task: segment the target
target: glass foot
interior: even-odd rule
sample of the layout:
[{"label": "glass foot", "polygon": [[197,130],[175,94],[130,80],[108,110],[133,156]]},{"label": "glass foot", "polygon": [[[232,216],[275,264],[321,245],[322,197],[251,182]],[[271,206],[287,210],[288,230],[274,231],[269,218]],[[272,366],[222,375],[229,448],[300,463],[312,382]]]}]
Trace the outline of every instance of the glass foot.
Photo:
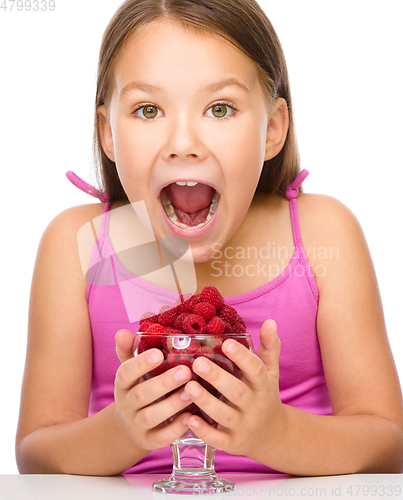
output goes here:
[{"label": "glass foot", "polygon": [[172,473],[168,478],[154,483],[152,488],[154,492],[167,493],[200,495],[204,494],[208,495],[232,492],[234,489],[234,483],[223,479],[219,477],[215,473],[208,476],[200,477],[198,473],[192,472],[190,469],[188,475],[186,475],[186,471],[182,471],[181,474],[176,474]]}]

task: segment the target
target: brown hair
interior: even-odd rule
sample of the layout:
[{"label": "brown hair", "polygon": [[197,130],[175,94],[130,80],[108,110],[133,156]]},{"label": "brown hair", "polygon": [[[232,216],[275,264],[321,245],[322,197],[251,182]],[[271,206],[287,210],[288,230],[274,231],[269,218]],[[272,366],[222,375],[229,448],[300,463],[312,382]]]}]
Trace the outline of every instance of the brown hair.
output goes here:
[{"label": "brown hair", "polygon": [[255,0],[126,0],[113,16],[103,35],[99,56],[95,110],[93,150],[98,179],[111,200],[128,199],[119,179],[115,163],[108,158],[102,149],[99,132],[98,106],[104,105],[109,109],[113,88],[113,69],[119,55],[127,43],[141,28],[158,19],[167,18],[180,21],[185,28],[204,33],[212,33],[221,36],[248,55],[258,66],[259,77],[269,103],[273,104],[277,98],[282,97],[287,102],[289,117],[289,128],[285,143],[281,151],[273,158],[265,162],[255,194],[284,193],[288,185],[293,181],[300,171],[299,153],[294,128],[292,106],[287,68],[283,51],[276,33],[264,12]]}]

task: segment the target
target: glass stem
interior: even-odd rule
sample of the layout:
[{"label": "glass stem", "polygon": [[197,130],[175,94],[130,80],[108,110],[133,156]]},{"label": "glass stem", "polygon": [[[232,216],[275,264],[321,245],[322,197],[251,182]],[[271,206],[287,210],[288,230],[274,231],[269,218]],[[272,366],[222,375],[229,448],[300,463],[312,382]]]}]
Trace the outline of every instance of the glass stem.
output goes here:
[{"label": "glass stem", "polygon": [[173,470],[172,474],[176,480],[181,480],[183,475],[187,477],[189,474],[196,475],[200,481],[202,476],[206,476],[206,480],[210,480],[211,476],[215,476],[214,463],[215,453],[216,449],[202,442],[200,443],[195,443],[171,444],[171,448],[173,460]]}]

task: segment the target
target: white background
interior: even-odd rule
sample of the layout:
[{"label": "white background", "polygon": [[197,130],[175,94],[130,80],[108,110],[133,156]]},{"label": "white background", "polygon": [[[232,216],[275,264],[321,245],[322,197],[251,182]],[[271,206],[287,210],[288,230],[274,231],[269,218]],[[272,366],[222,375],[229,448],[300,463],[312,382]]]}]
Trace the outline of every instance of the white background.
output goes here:
[{"label": "white background", "polygon": [[[403,375],[402,331],[401,322],[403,273],[401,268],[403,163],[401,159],[403,102],[401,0],[368,1],[360,0],[285,0],[277,1],[261,0],[261,4],[273,24],[283,46],[289,71],[302,168],[309,170],[310,174],[303,184],[305,192],[327,194],[340,200],[356,215],[364,230],[377,273],[390,341],[401,379]],[[70,169],[88,181],[93,181],[91,152],[97,59],[102,35],[111,17],[121,2],[113,0],[57,0],[54,12],[19,12],[0,9],[0,103],[1,205],[2,348],[0,352],[0,377],[2,400],[0,435],[0,475],[17,473],[14,455],[14,443],[25,354],[30,283],[38,244],[45,227],[59,212],[74,205],[92,203],[94,199],[73,187],[63,174]]]}]

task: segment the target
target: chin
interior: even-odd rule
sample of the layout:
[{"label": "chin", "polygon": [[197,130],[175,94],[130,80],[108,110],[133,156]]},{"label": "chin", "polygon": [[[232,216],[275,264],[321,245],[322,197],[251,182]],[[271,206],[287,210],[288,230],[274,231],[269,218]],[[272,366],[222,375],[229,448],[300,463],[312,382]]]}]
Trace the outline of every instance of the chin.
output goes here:
[{"label": "chin", "polygon": [[[187,263],[192,261],[195,263],[205,263],[209,261],[214,257],[215,251],[209,246],[197,246],[196,248],[192,248],[192,244],[190,250],[191,254],[190,259],[192,260],[186,260]],[[189,258],[189,252],[187,252],[181,260],[184,260],[184,258]]]}]

